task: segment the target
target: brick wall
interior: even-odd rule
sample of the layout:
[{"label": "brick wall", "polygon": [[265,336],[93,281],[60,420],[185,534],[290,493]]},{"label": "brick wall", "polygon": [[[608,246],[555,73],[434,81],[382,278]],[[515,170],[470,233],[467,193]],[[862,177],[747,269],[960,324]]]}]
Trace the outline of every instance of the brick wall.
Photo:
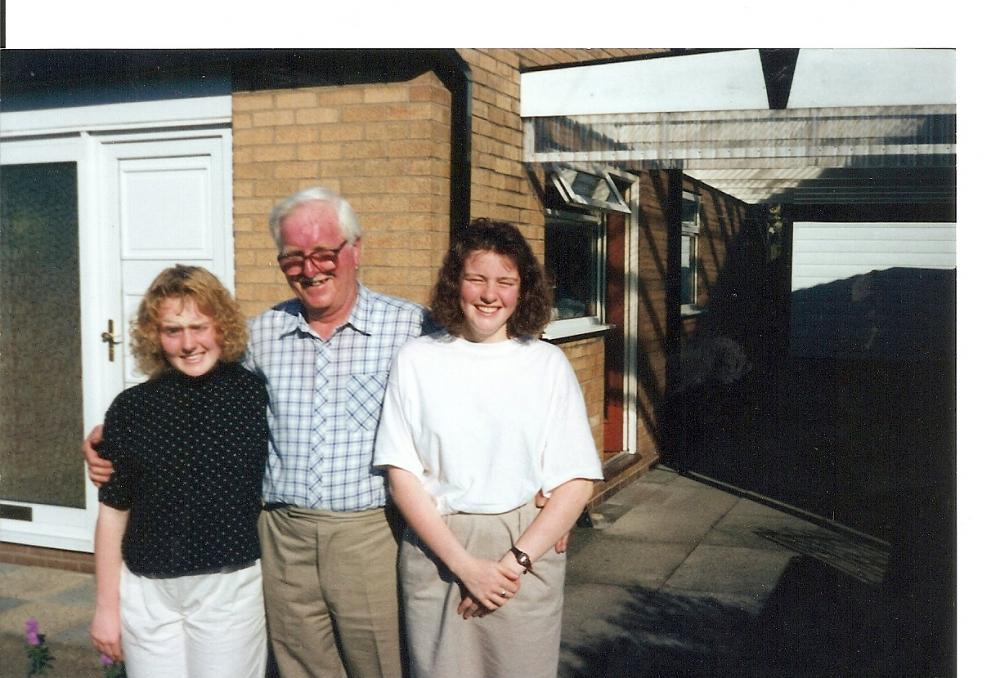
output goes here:
[{"label": "brick wall", "polygon": [[638,380],[637,406],[638,412],[638,447],[643,454],[657,453],[663,444],[661,414],[662,403],[667,387],[667,358],[673,337],[676,308],[667,293],[667,278],[676,274],[677,263],[672,262],[667,251],[666,202],[666,190],[667,174],[662,172],[643,172],[640,178],[639,250],[638,272],[637,374]]},{"label": "brick wall", "polygon": [[267,229],[267,217],[275,202],[299,189],[323,184],[343,194],[352,204],[364,229],[362,281],[376,289],[424,303],[448,242],[450,154],[450,93],[430,72],[405,83],[371,84],[233,93],[234,220],[236,247],[236,294],[245,312],[252,315],[291,295],[274,261],[275,249]]},{"label": "brick wall", "polygon": [[92,574],[95,570],[94,554],[4,542],[0,542],[0,563],[7,563],[40,567],[46,567]]},{"label": "brick wall", "polygon": [[[603,442],[603,432],[604,372],[604,341],[599,338],[589,338],[583,340],[568,342],[560,345],[575,371],[588,406],[588,416],[592,432],[599,450]],[[600,407],[594,406],[600,403]]]}]

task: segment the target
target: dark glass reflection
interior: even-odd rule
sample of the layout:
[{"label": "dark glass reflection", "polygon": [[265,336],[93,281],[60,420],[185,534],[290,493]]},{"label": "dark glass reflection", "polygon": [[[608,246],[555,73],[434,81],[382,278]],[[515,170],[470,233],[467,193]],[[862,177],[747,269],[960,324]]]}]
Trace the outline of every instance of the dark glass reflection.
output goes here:
[{"label": "dark glass reflection", "polygon": [[79,508],[85,508],[85,484],[79,446],[82,435],[82,397],[81,374],[77,171],[75,162],[2,166],[0,170],[0,475],[0,499]]}]

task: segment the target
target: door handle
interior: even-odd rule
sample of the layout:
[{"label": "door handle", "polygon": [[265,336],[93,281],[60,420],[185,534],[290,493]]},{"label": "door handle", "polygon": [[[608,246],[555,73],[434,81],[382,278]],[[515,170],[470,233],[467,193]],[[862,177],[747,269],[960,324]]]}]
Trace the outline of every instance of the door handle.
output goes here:
[{"label": "door handle", "polygon": [[101,342],[106,342],[108,345],[108,360],[113,363],[115,356],[115,345],[123,343],[119,336],[114,334],[114,323],[112,319],[108,319],[108,329],[100,334]]}]

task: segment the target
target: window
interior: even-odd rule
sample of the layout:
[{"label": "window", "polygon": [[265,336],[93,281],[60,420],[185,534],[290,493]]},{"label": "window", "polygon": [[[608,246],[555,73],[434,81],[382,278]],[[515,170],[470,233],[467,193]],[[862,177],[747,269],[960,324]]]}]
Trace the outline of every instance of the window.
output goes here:
[{"label": "window", "polygon": [[700,200],[698,196],[685,190],[682,197],[681,253],[680,259],[681,283],[681,305],[690,309],[697,307],[698,291],[698,247],[700,224]]},{"label": "window", "polygon": [[580,169],[560,167],[547,172],[545,186],[545,266],[552,280],[555,300],[552,321],[574,321],[560,324],[559,330],[549,327],[547,335],[553,330],[563,336],[589,331],[608,322],[606,308],[608,253],[608,219],[614,216],[631,213],[622,192],[637,179],[633,176],[605,168]]},{"label": "window", "polygon": [[545,265],[554,288],[555,301],[552,320],[559,320],[592,317],[600,322],[603,313],[604,265],[603,247],[604,235],[604,224],[601,216],[551,210],[547,216],[545,227]]},{"label": "window", "polygon": [[564,167],[550,174],[550,179],[565,203],[572,205],[626,213],[631,212],[622,195],[608,171],[592,172]]}]

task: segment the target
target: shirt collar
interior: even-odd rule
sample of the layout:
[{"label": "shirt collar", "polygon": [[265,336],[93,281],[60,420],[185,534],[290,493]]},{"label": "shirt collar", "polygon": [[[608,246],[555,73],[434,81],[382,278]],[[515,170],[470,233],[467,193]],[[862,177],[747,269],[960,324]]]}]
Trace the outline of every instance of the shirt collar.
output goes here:
[{"label": "shirt collar", "polygon": [[[343,328],[349,328],[367,336],[371,334],[370,330],[373,293],[363,285],[358,282],[358,290],[352,310],[346,323],[336,329],[332,336],[336,336]],[[308,323],[303,305],[299,299],[293,298],[281,306],[285,312],[281,334],[286,335],[296,331],[314,336],[318,336]]]},{"label": "shirt collar", "polygon": [[367,336],[371,336],[372,309],[373,301],[373,293],[364,286],[358,283],[358,290],[353,308],[346,325]]}]

